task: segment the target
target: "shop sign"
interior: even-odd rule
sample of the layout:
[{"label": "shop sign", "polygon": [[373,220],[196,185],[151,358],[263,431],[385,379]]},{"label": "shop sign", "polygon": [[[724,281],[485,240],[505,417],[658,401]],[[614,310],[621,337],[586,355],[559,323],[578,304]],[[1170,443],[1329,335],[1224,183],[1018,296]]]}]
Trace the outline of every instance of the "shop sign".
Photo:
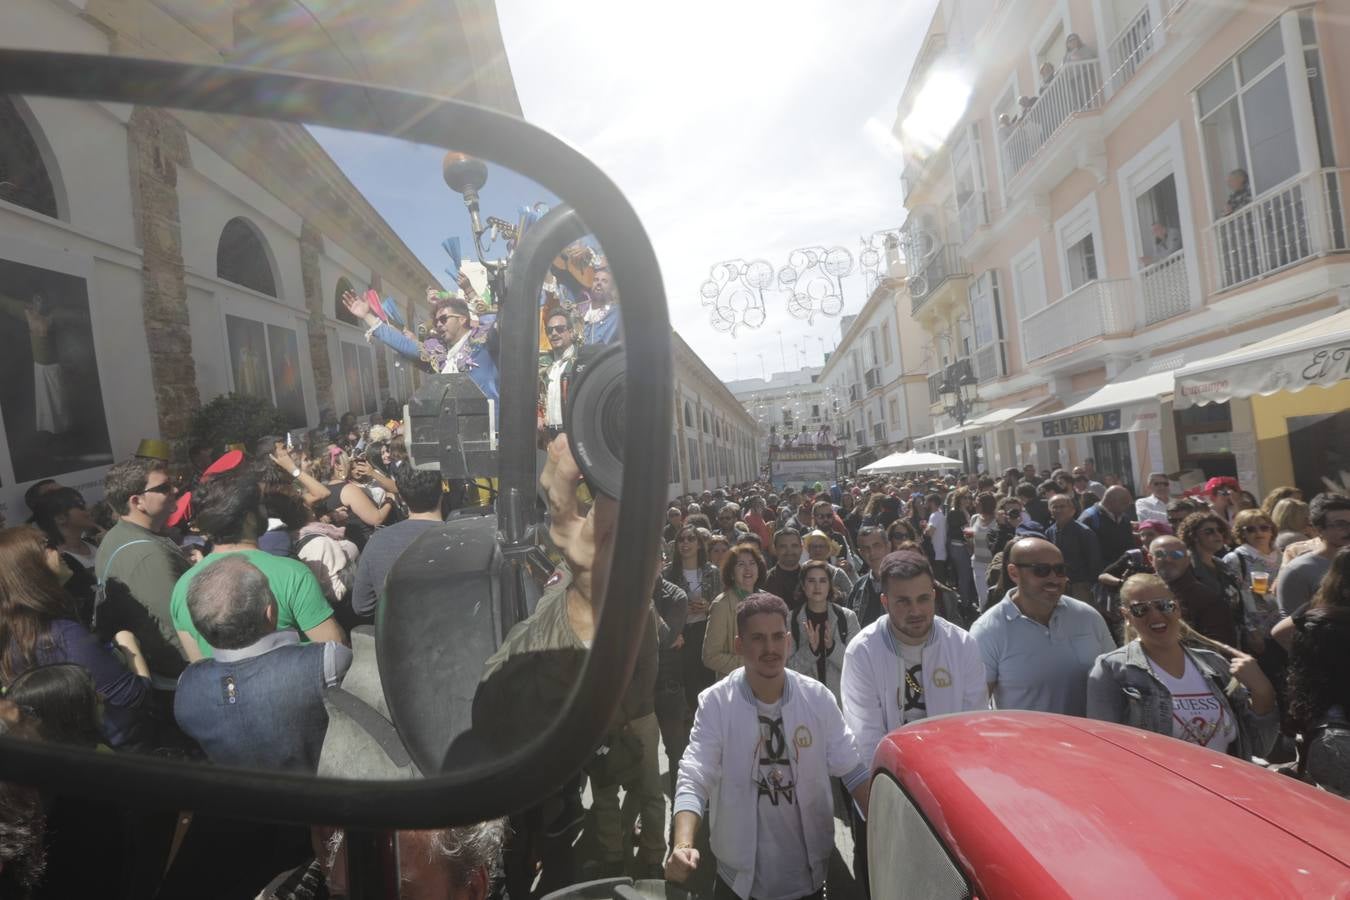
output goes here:
[{"label": "shop sign", "polygon": [[1119,431],[1121,423],[1121,409],[1114,409],[1042,421],[1042,438],[1055,438],[1106,431]]}]

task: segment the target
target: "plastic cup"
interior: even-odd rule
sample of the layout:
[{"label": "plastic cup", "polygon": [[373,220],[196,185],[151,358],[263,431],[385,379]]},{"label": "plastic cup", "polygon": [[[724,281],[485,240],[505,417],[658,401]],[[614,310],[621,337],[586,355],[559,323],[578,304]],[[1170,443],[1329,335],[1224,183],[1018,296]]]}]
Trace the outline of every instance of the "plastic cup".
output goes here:
[{"label": "plastic cup", "polygon": [[1262,571],[1251,571],[1251,584],[1253,591],[1260,594],[1264,594],[1268,591],[1269,585],[1269,573]]}]

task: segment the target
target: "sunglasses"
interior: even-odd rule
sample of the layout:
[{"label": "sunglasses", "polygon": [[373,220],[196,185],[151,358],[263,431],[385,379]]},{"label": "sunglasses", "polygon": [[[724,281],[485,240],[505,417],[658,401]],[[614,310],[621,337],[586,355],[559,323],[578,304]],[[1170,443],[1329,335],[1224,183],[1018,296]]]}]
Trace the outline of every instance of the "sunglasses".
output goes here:
[{"label": "sunglasses", "polygon": [[1043,578],[1049,577],[1052,573],[1056,576],[1062,577],[1068,575],[1068,567],[1065,563],[1049,564],[1044,563],[1022,564],[1013,562],[1013,565],[1021,569],[1029,569],[1036,577]]},{"label": "sunglasses", "polygon": [[546,327],[549,334],[561,334],[571,330],[570,326],[565,325],[551,326]]},{"label": "sunglasses", "polygon": [[1142,618],[1147,615],[1149,610],[1153,609],[1165,615],[1170,614],[1177,608],[1177,602],[1171,599],[1157,599],[1150,601],[1127,604],[1126,609],[1133,618]]},{"label": "sunglasses", "polygon": [[166,482],[155,487],[148,487],[141,492],[144,493],[156,493],[166,495],[172,493],[176,493],[178,489],[172,482]]},{"label": "sunglasses", "polygon": [[1152,555],[1154,559],[1173,560],[1180,560],[1185,558],[1188,554],[1186,550],[1178,549],[1173,549],[1154,553]]},{"label": "sunglasses", "polygon": [[1272,526],[1268,524],[1262,523],[1261,524],[1257,524],[1246,526],[1245,531],[1250,532],[1271,532],[1274,530]]},{"label": "sunglasses", "polygon": [[463,319],[467,317],[461,315],[451,314],[447,314],[443,315],[439,315],[434,318],[435,323],[439,325],[443,324],[453,318],[459,318]]},{"label": "sunglasses", "polygon": [[1232,492],[1228,489],[1217,489],[1214,493],[1219,496],[1223,496],[1225,497],[1230,496]]},{"label": "sunglasses", "polygon": [[1006,511],[1006,515],[1016,517],[1020,517],[1023,511],[1019,508],[1008,508]]}]

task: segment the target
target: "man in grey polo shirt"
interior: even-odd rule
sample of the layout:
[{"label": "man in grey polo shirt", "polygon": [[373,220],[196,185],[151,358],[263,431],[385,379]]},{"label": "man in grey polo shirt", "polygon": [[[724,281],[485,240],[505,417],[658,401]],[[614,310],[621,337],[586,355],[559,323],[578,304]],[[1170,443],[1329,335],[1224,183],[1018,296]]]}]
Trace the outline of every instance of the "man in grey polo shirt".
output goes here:
[{"label": "man in grey polo shirt", "polygon": [[1001,601],[986,611],[973,625],[970,632],[978,642],[986,667],[990,693],[998,709],[1022,709],[1085,716],[1087,676],[1097,657],[1116,648],[1103,617],[1089,605],[1065,595],[1068,573],[1061,553],[1055,545],[1041,538],[1024,538],[1014,543],[1006,569],[1015,586]]}]

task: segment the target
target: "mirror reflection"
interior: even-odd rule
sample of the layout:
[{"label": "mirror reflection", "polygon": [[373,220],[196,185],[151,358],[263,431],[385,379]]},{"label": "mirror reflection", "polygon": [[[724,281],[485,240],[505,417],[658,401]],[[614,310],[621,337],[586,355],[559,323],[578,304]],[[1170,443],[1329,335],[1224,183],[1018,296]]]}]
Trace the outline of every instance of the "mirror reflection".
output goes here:
[{"label": "mirror reflection", "polygon": [[235,766],[349,778],[412,778],[454,770],[518,750],[562,713],[593,638],[609,556],[595,535],[611,533],[620,474],[624,373],[618,292],[603,249],[562,201],[522,174],[457,152],[326,128],[12,95],[0,98],[0,316],[0,511],[0,673],[5,721],[26,738]]}]

